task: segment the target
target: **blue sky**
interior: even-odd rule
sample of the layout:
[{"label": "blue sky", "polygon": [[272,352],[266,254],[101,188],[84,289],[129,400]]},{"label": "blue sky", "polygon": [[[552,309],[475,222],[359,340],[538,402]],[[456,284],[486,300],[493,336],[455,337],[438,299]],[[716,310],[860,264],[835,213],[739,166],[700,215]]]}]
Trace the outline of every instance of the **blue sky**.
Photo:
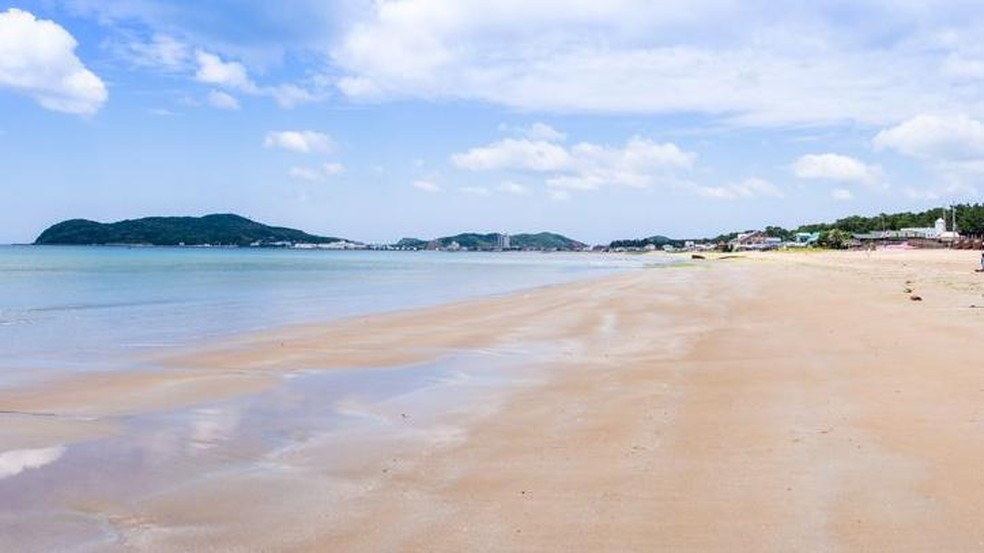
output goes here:
[{"label": "blue sky", "polygon": [[374,242],[474,231],[558,231],[591,243],[657,234],[699,236],[772,224],[790,226],[848,215],[924,209],[954,202],[979,201],[984,159],[984,11],[976,2],[906,0],[785,2],[709,0],[522,0],[288,0],[282,1],[40,0],[0,5],[0,242],[28,242],[51,223],[74,216],[104,221],[143,216],[236,212],[267,223]]}]

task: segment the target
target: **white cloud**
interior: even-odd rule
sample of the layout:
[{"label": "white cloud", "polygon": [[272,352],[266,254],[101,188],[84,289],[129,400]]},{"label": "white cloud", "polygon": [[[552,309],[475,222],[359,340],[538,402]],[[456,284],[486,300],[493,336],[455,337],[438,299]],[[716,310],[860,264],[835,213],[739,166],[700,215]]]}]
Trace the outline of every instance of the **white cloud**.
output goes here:
[{"label": "white cloud", "polygon": [[195,77],[200,82],[222,86],[227,88],[249,92],[254,92],[258,89],[249,77],[245,66],[238,62],[225,62],[217,55],[199,50],[195,55],[198,67]]},{"label": "white cloud", "polygon": [[277,148],[289,150],[302,153],[331,153],[334,149],[334,144],[330,136],[326,134],[313,131],[271,131],[267,135],[264,141],[264,146],[268,148]]},{"label": "white cloud", "polygon": [[981,76],[978,37],[982,34],[979,11],[972,2],[888,2],[884,0],[860,0],[832,9],[829,2],[802,3],[794,10],[776,10],[772,4],[713,0],[615,0],[603,3],[589,0],[502,0],[491,5],[486,0],[407,0],[374,2],[360,13],[360,18],[346,27],[331,56],[343,73],[336,86],[355,100],[400,97],[472,99],[528,110],[631,113],[703,113],[741,124],[766,125],[847,123],[884,124],[920,113],[959,106],[980,113],[984,108],[978,96],[953,87]]},{"label": "white cloud", "polygon": [[432,180],[420,179],[413,182],[412,185],[415,188],[421,191],[432,193],[439,192],[441,189],[439,185]]},{"label": "white cloud", "polygon": [[530,191],[527,187],[515,182],[509,181],[505,181],[499,184],[498,189],[502,192],[515,195],[529,195]]},{"label": "white cloud", "polygon": [[217,90],[212,90],[208,95],[208,103],[213,107],[226,110],[236,110],[240,109],[240,105],[237,99],[233,96],[225,92]]},{"label": "white cloud", "polygon": [[883,178],[883,171],[879,166],[866,164],[852,157],[830,153],[823,154],[810,154],[802,156],[795,161],[792,167],[795,176],[802,179],[818,179],[842,182],[850,182],[868,185],[874,185],[880,183]]},{"label": "white cloud", "polygon": [[696,188],[697,194],[706,198],[726,200],[744,199],[762,196],[778,198],[785,195],[776,185],[764,179],[753,177],[739,182],[716,187],[707,187],[701,186]]},{"label": "white cloud", "polygon": [[37,19],[32,13],[13,8],[0,13],[0,86],[28,95],[46,109],[73,114],[93,114],[106,102],[108,95],[106,87],[100,78],[84,66],[75,53],[77,42],[69,32],[53,21]]},{"label": "white cloud", "polygon": [[[584,142],[568,147],[543,140],[521,139],[506,139],[451,156],[452,163],[459,168],[474,171],[521,171],[547,174],[546,183],[549,187],[573,190],[592,190],[607,185],[617,185],[641,188],[651,186],[674,171],[691,169],[697,157],[695,153],[684,151],[673,143],[658,143],[639,136],[630,138],[622,148]],[[555,137],[561,134],[550,129]]]},{"label": "white cloud", "polygon": [[110,43],[108,48],[128,63],[136,67],[154,69],[169,72],[177,72],[187,70],[191,60],[191,48],[183,42],[169,35],[157,33],[149,41],[131,40],[121,43]]},{"label": "white cloud", "polygon": [[458,190],[463,193],[471,195],[480,196],[490,196],[490,191],[487,187],[477,186],[466,186],[464,187],[459,187]]},{"label": "white cloud", "polygon": [[526,139],[506,139],[484,147],[474,148],[464,153],[452,155],[452,161],[457,167],[474,171],[516,169],[543,172],[566,170],[573,162],[566,149],[561,146],[544,141],[533,141]]},{"label": "white cloud", "polygon": [[527,136],[534,140],[543,140],[553,142],[563,141],[567,138],[566,134],[558,131],[552,127],[543,123],[537,122],[532,125],[527,131]]},{"label": "white cloud", "polygon": [[873,142],[876,149],[893,149],[905,155],[924,160],[940,160],[961,161],[979,159],[984,159],[984,123],[964,115],[943,117],[930,115],[919,115],[893,127],[883,130],[876,135]]},{"label": "white cloud", "polygon": [[831,191],[831,196],[834,200],[841,201],[851,201],[854,197],[853,193],[847,189],[839,188]]}]

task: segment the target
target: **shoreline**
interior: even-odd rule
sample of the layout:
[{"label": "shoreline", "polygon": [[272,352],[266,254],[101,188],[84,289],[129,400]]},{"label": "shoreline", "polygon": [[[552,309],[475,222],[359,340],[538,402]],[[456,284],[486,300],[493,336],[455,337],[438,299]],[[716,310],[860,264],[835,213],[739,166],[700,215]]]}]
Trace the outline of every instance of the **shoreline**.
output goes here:
[{"label": "shoreline", "polygon": [[[115,521],[118,542],[161,551],[246,544],[262,549],[429,550],[550,549],[691,550],[968,548],[984,539],[975,517],[984,504],[977,468],[984,459],[984,416],[978,411],[984,388],[974,349],[984,335],[976,305],[984,305],[984,280],[976,273],[977,252],[903,252],[765,255],[630,273],[516,294],[241,339],[226,348],[168,360],[175,372],[191,365],[217,379],[153,384],[182,395],[200,384],[213,407],[186,407],[221,428],[223,409],[247,397],[302,398],[321,409],[316,375],[370,367],[401,367],[427,375],[418,392],[367,403],[341,397],[326,401],[333,412],[355,421],[354,434],[287,439],[277,456],[248,461],[249,470],[211,472],[168,492],[90,507]],[[0,407],[62,405],[62,414],[101,419],[100,402],[127,413],[117,398],[127,387],[94,393],[92,380],[87,389],[19,399],[0,389]],[[207,451],[252,452],[248,433]],[[121,428],[87,428],[77,436],[119,435]],[[294,385],[267,386],[290,366]],[[242,386],[246,395],[208,396],[226,386]],[[24,428],[24,435],[66,437],[52,429]],[[152,395],[137,399],[146,407],[162,397]],[[58,461],[33,471],[57,470]],[[0,517],[0,528],[17,522]]]}]

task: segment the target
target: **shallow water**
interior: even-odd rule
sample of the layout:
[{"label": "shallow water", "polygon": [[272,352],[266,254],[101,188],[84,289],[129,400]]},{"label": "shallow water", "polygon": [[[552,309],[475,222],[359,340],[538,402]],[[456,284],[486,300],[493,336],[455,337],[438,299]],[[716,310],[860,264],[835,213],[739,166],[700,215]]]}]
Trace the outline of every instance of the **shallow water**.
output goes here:
[{"label": "shallow water", "polygon": [[416,307],[608,274],[619,269],[643,266],[640,258],[582,254],[393,252],[334,252],[254,249],[47,247],[0,247],[0,386],[49,370],[84,370],[133,369],[136,354],[167,348],[192,346],[241,332],[262,330],[293,323],[327,321],[353,315]]},{"label": "shallow water", "polygon": [[[465,352],[426,364],[386,369],[292,373],[278,386],[262,393],[176,410],[125,417],[119,435],[79,443],[5,452],[0,457],[0,532],[8,546],[23,550],[95,550],[124,544],[146,530],[139,521],[151,521],[157,531],[167,531],[167,521],[156,519],[155,502],[186,503],[188,514],[197,509],[195,497],[210,486],[235,487],[237,482],[287,477],[300,481],[343,479],[348,467],[366,462],[366,451],[380,451],[396,442],[417,441],[424,445],[454,438],[460,428],[449,422],[449,413],[474,410],[473,402],[482,402],[486,409],[495,409],[495,395],[507,387],[535,382],[539,375],[528,363],[537,356],[532,349],[510,354],[499,352]],[[203,526],[195,532],[223,532],[228,528]],[[250,517],[250,506],[243,505],[238,516]],[[514,371],[522,358],[523,371]]]}]

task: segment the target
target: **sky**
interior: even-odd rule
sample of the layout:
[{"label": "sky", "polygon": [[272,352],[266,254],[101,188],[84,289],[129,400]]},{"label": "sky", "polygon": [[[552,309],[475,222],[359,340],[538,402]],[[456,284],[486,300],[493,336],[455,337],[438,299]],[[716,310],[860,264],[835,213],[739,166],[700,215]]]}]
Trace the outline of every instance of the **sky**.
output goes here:
[{"label": "sky", "polygon": [[35,0],[0,4],[0,243],[30,242],[48,225],[72,217],[108,222],[145,216],[235,212],[265,223],[369,242],[392,242],[404,237],[430,238],[462,232],[560,232],[589,243],[648,236],[697,237],[774,225],[789,227],[851,215],[925,209],[981,200],[984,148],[984,6],[975,1],[559,0]]}]

